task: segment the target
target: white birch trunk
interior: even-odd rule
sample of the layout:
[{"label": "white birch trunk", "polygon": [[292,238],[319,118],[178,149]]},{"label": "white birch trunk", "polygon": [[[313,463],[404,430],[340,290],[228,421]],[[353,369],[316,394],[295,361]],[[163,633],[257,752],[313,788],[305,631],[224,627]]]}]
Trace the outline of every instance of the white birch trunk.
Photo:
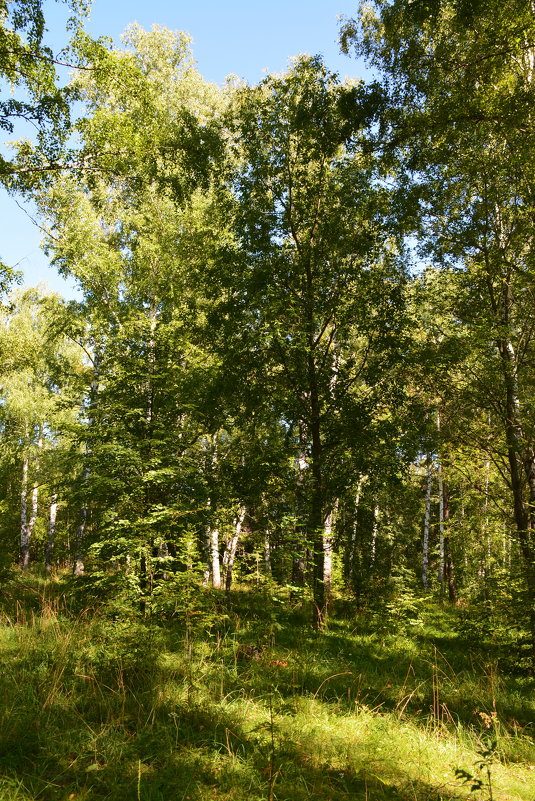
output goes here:
[{"label": "white birch trunk", "polygon": [[[207,567],[204,574],[207,585],[211,574],[212,582],[212,586],[216,589],[220,589],[221,585],[221,569],[219,549],[219,530],[216,515],[217,511],[213,502],[213,498],[209,496],[207,501],[208,519],[208,524],[206,530],[206,545]],[[206,457],[206,473],[208,484],[210,487],[214,481],[214,473],[217,463],[218,454],[217,449],[217,432],[216,434],[207,436],[205,441]]]},{"label": "white birch trunk", "polygon": [[[79,512],[79,520],[76,532],[75,542],[74,546],[75,550],[73,562],[73,575],[78,576],[84,575],[85,567],[83,559],[85,536],[87,520],[87,505],[84,503]],[[83,484],[86,485],[88,481],[90,473],[89,467],[87,465],[84,469]]]},{"label": "white birch trunk", "polygon": [[[85,567],[83,560],[88,511],[87,503],[84,501],[79,513],[79,520],[76,532],[74,547],[73,570],[73,575],[78,576],[84,575]],[[91,403],[94,404],[99,388],[99,378],[100,356],[99,352],[95,351],[93,366],[93,378],[91,386]],[[84,469],[82,482],[83,486],[87,486],[90,475],[90,469],[87,463]],[[91,410],[88,417],[88,428],[90,434],[94,421],[93,413]],[[86,444],[86,461],[91,453],[91,448],[89,438]]]},{"label": "white birch trunk", "polygon": [[378,529],[378,522],[380,511],[379,507],[377,504],[374,508],[374,518],[372,532],[371,555],[371,563],[372,567],[375,563],[376,557],[376,549]]},{"label": "white birch trunk", "polygon": [[[303,587],[305,583],[305,574],[307,558],[306,534],[303,516],[305,507],[304,496],[304,483],[305,473],[308,468],[308,462],[306,452],[305,432],[302,423],[299,426],[299,441],[297,459],[296,494],[298,516],[298,521],[294,531],[294,536],[292,546],[293,553],[292,560],[292,568],[291,583],[294,588]],[[291,601],[296,600],[298,592],[297,590],[292,590],[291,595]]]},{"label": "white birch trunk", "polygon": [[212,586],[217,589],[220,589],[221,585],[221,575],[219,549],[219,531],[217,526],[209,528],[209,534],[211,558]]},{"label": "white birch trunk", "polygon": [[31,498],[31,512],[29,520],[27,526],[27,534],[28,546],[31,541],[37,517],[38,509],[38,484],[35,480],[32,487]]},{"label": "white birch trunk", "polygon": [[358,513],[363,485],[366,479],[366,476],[361,476],[358,481],[355,499],[354,517],[353,522],[349,554],[349,572],[351,576],[353,573],[353,569],[355,556],[358,525]]},{"label": "white birch trunk", "polygon": [[[162,580],[166,581],[168,578],[168,574],[166,568],[169,564],[169,547],[167,541],[161,541],[157,548],[158,569],[161,573]],[[186,564],[187,569],[191,569],[191,564]]]},{"label": "white birch trunk", "polygon": [[332,509],[327,516],[324,524],[323,539],[324,563],[323,576],[325,600],[326,606],[328,606],[332,591],[332,564],[333,542],[333,530],[334,522],[338,505],[338,501],[336,500]]},{"label": "white birch trunk", "polygon": [[21,565],[23,569],[29,568],[29,546],[27,524],[27,494],[28,474],[29,458],[26,453],[23,458],[22,482],[21,491],[21,503],[20,526],[20,539]]},{"label": "white birch trunk", "polygon": [[271,556],[270,531],[266,529],[264,540],[264,567],[266,576],[271,576],[272,569],[271,568]]},{"label": "white birch trunk", "polygon": [[203,587],[208,587],[210,579],[211,546],[210,527],[206,527],[204,534],[204,541],[203,552],[205,564],[204,565],[202,584]]},{"label": "white birch trunk", "polygon": [[[30,562],[29,548],[37,517],[38,507],[38,482],[36,477],[33,483],[31,497],[31,509],[29,521],[27,518],[27,483],[28,477],[29,457],[25,455],[23,466],[23,478],[21,494],[21,561],[23,569],[28,569]],[[43,444],[42,433],[40,428],[37,446],[40,452]],[[37,474],[39,466],[39,457],[37,457],[35,469]],[[23,518],[24,520],[24,533],[23,530]]]},{"label": "white birch trunk", "polygon": [[[31,498],[31,515],[27,527],[28,531],[27,536],[28,545],[29,547],[34,530],[38,512],[38,497],[39,491],[37,477],[33,483]],[[42,430],[40,426],[39,431],[39,436],[37,445],[39,455],[42,450],[43,445]],[[40,458],[38,454],[35,468],[38,475]]]},{"label": "white birch trunk", "polygon": [[234,532],[227,542],[223,562],[225,577],[225,588],[227,593],[230,592],[233,568],[238,543],[246,512],[246,508],[241,506],[238,515],[234,521]]},{"label": "white birch trunk", "polygon": [[[443,590],[445,558],[444,543],[444,497],[443,476],[441,456],[439,452],[437,463],[438,490],[439,496],[439,553],[438,576],[438,581],[441,587],[441,591]],[[440,436],[441,422],[440,409],[437,412],[437,431]]]},{"label": "white birch trunk", "polygon": [[49,516],[48,537],[45,558],[45,567],[47,572],[51,572],[53,563],[55,543],[55,535],[57,511],[57,494],[54,490],[52,494],[49,512]]},{"label": "white birch trunk", "polygon": [[149,429],[153,419],[153,379],[155,368],[155,342],[154,335],[157,324],[156,309],[151,309],[150,338],[148,344],[149,378],[147,389],[146,423]]}]

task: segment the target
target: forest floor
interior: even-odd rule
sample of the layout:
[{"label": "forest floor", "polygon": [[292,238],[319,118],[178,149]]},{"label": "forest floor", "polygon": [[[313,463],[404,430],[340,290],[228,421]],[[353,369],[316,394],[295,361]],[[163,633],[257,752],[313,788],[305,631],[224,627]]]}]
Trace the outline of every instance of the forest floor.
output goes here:
[{"label": "forest floor", "polygon": [[209,591],[190,593],[181,610],[143,620],[117,603],[96,608],[73,601],[60,583],[22,576],[1,588],[0,603],[0,801],[16,801],[361,801],[443,801],[468,797],[485,801],[535,801],[535,680],[524,671],[504,671],[491,643],[474,643],[472,635],[459,635],[459,611],[424,599],[416,618],[399,621],[391,609],[382,620],[340,602],[324,632],[313,631],[307,608],[292,607],[282,591],[235,591],[228,599]]}]

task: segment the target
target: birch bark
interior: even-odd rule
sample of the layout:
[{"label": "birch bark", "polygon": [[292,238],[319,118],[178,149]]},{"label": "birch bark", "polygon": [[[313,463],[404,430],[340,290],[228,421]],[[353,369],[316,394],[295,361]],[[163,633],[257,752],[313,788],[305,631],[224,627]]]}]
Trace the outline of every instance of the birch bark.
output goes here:
[{"label": "birch bark", "polygon": [[376,557],[377,540],[378,530],[378,523],[380,511],[379,506],[376,504],[374,508],[373,523],[372,531],[371,554],[371,563],[372,567],[375,565]]},{"label": "birch bark", "polygon": [[27,453],[25,453],[23,459],[21,494],[20,534],[21,567],[26,570],[29,566],[29,545],[27,525],[27,494],[28,476],[29,458]]},{"label": "birch bark", "polygon": [[209,536],[211,559],[212,585],[215,589],[220,589],[221,585],[221,572],[220,565],[219,542],[219,529],[216,525],[210,527],[209,532]]},{"label": "birch bark", "polygon": [[243,524],[246,512],[245,507],[241,507],[237,516],[234,521],[234,532],[227,542],[223,559],[223,563],[225,579],[225,589],[228,594],[231,588],[233,571],[237,547]]},{"label": "birch bark", "polygon": [[266,576],[270,577],[272,573],[271,562],[271,533],[267,528],[265,532],[264,543],[264,567]]},{"label": "birch bark", "polygon": [[444,540],[444,487],[441,461],[439,455],[438,459],[437,470],[438,483],[439,501],[439,552],[438,575],[438,580],[442,593],[444,581],[444,555],[445,551]]},{"label": "birch bark", "polygon": [[[23,474],[21,494],[21,565],[24,570],[30,567],[30,545],[37,517],[38,509],[38,481],[36,477],[33,482],[31,496],[31,508],[29,520],[27,517],[27,492],[29,461],[29,457],[27,453],[24,458],[23,467]],[[37,446],[39,453],[42,449],[43,443],[41,426],[40,428]],[[35,465],[36,476],[39,470],[39,455]]]},{"label": "birch bark", "polygon": [[48,536],[45,557],[45,568],[48,573],[51,573],[54,557],[56,520],[57,514],[57,494],[54,490],[52,494],[49,512],[49,517]]},{"label": "birch bark", "polygon": [[324,554],[323,565],[323,580],[325,600],[325,609],[327,614],[331,598],[332,592],[332,565],[333,543],[333,529],[339,502],[336,500],[332,508],[325,519],[323,537],[323,548]]},{"label": "birch bark", "polygon": [[[298,521],[296,527],[296,537],[293,543],[292,568],[292,573],[291,582],[293,587],[303,587],[305,583],[305,557],[304,555],[306,546],[304,542],[306,532],[304,524],[305,505],[304,488],[305,475],[308,468],[308,462],[306,454],[306,446],[304,430],[302,424],[299,428],[299,448],[297,460],[296,496]],[[290,599],[295,600],[296,592],[292,591]]]}]

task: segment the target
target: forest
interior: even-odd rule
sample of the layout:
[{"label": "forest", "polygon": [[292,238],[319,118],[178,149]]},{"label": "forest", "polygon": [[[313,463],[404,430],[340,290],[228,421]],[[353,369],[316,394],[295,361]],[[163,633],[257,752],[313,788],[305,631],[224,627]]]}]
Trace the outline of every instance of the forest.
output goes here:
[{"label": "forest", "polygon": [[79,299],[69,301],[41,287],[18,289],[16,271],[4,264],[0,271],[0,801],[174,801],[331,801],[531,801],[535,800],[535,11],[532,0],[373,0],[339,23],[341,51],[367,59],[377,79],[343,82],[318,55],[300,55],[253,86],[233,76],[220,88],[197,72],[188,34],[131,24],[119,44],[84,32],[85,2],[69,2],[68,44],[60,61],[44,43],[46,20],[40,0],[0,1],[0,126],[8,139],[22,118],[37,135],[19,139],[0,158],[0,183],[11,195],[32,202],[50,265],[77,282]]}]

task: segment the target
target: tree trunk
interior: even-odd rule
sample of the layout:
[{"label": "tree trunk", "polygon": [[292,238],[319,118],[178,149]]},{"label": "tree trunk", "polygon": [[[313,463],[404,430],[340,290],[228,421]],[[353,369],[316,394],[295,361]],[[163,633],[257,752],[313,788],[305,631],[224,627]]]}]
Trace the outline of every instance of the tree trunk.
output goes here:
[{"label": "tree trunk", "polygon": [[209,529],[209,535],[211,559],[212,586],[216,589],[220,589],[221,585],[220,554],[219,556],[219,531],[217,526],[211,526]]},{"label": "tree trunk", "polygon": [[35,480],[32,487],[31,498],[31,513],[27,525],[27,535],[26,539],[28,549],[32,539],[38,512],[38,482]]},{"label": "tree trunk", "polygon": [[[38,501],[39,487],[37,478],[35,478],[32,489],[31,500],[31,515],[27,527],[27,538],[28,546],[31,541],[37,518],[38,510]],[[37,446],[38,448],[38,454],[35,467],[37,476],[39,473],[40,455],[43,445],[42,428],[40,425],[39,430],[39,434]]]},{"label": "tree trunk", "polygon": [[232,582],[233,567],[238,543],[246,512],[245,507],[241,507],[238,515],[234,521],[234,532],[227,542],[223,559],[223,563],[225,579],[225,588],[227,595],[230,591]]},{"label": "tree trunk", "polygon": [[451,547],[451,539],[448,533],[448,527],[450,514],[449,495],[447,482],[443,482],[442,488],[443,496],[443,519],[445,531],[444,542],[445,559],[444,566],[444,579],[447,584],[448,592],[448,599],[453,604],[456,600],[456,589],[454,563]]},{"label": "tree trunk", "polygon": [[440,587],[440,593],[443,594],[444,584],[444,570],[445,552],[444,529],[444,488],[441,459],[439,455],[437,468],[438,478],[439,506],[439,553],[438,576],[438,580]]},{"label": "tree trunk", "polygon": [[271,562],[271,546],[270,539],[271,535],[269,530],[266,528],[264,539],[264,569],[266,577],[271,577],[272,573]]},{"label": "tree trunk", "polygon": [[209,495],[207,500],[208,522],[206,529],[206,547],[208,558],[208,573],[211,574],[213,588],[221,589],[221,570],[219,548],[219,532],[217,520],[217,501],[215,491],[217,483],[215,472],[218,460],[218,442],[217,433],[207,436],[205,442],[205,472]]},{"label": "tree trunk", "polygon": [[323,580],[325,599],[325,611],[328,612],[332,593],[332,561],[333,539],[333,530],[334,522],[339,501],[335,501],[333,508],[328,514],[325,520],[324,526],[323,537],[324,562],[323,569]]},{"label": "tree trunk", "polygon": [[360,503],[360,499],[365,476],[361,476],[357,484],[357,488],[355,498],[353,521],[348,558],[348,573],[351,578],[353,574],[353,565],[355,557],[358,525],[358,514]]},{"label": "tree trunk", "polygon": [[[94,424],[94,409],[99,388],[100,352],[95,348],[93,364],[93,378],[91,386],[91,390],[88,420],[88,436],[86,442],[86,462],[83,473],[82,485],[85,492],[87,489],[90,475],[89,458],[91,454],[91,438],[92,428]],[[86,528],[87,524],[88,510],[87,500],[85,498],[79,512],[78,524],[75,537],[73,563],[73,575],[78,576],[84,575],[85,569],[84,561]]]},{"label": "tree trunk", "polygon": [[[438,494],[439,492],[439,552],[438,575],[438,580],[440,588],[440,594],[443,595],[444,587],[444,571],[445,555],[444,532],[444,501],[443,470],[442,459],[440,449],[437,460]],[[437,429],[438,435],[440,438],[441,426],[441,414],[439,409],[437,412]]]},{"label": "tree trunk", "polygon": [[[27,518],[27,488],[29,461],[28,455],[25,455],[23,465],[23,476],[21,494],[21,565],[23,569],[27,569],[30,564],[30,544],[37,517],[38,509],[38,483],[37,478],[34,479],[31,496],[31,509],[29,521]],[[43,443],[41,426],[40,428],[37,446],[39,451],[41,451]],[[38,455],[35,466],[35,472],[38,473],[39,467],[39,457]]]},{"label": "tree trunk", "polygon": [[422,572],[422,582],[424,589],[428,589],[429,543],[430,517],[432,482],[432,464],[431,455],[427,453],[426,464],[426,478],[427,476],[425,507],[424,524],[423,547]]},{"label": "tree trunk", "polygon": [[205,542],[206,564],[204,575],[204,586],[208,586],[210,575],[212,578],[212,586],[218,590],[221,586],[221,574],[219,548],[219,532],[218,527],[213,519],[214,513],[211,500],[209,497],[207,505],[209,512],[210,521],[206,527],[205,532]]},{"label": "tree trunk", "polygon": [[145,616],[147,612],[147,591],[149,588],[147,549],[143,548],[140,555],[139,580],[140,596],[140,612],[142,616]]},{"label": "tree trunk", "polygon": [[[489,508],[489,494],[490,472],[490,459],[488,456],[485,462],[484,503],[482,529],[482,542],[483,546],[482,563],[485,579],[486,581],[490,573],[491,561],[491,540],[490,531]],[[487,424],[490,432],[491,426],[491,417],[489,411],[488,415]]]},{"label": "tree trunk", "polygon": [[[506,438],[515,523],[519,543],[524,563],[524,576],[526,583],[529,609],[531,649],[532,662],[535,667],[535,557],[534,540],[535,518],[535,457],[532,449],[525,441],[522,428],[515,353],[512,344],[504,339],[497,342],[501,358],[506,394]],[[528,500],[524,498],[524,475],[527,486]]]},{"label": "tree trunk", "polygon": [[323,522],[323,457],[321,437],[321,412],[318,391],[315,359],[313,355],[313,349],[311,344],[308,361],[308,366],[310,393],[311,466],[312,481],[310,506],[309,529],[309,537],[312,545],[313,559],[313,623],[316,629],[323,628],[326,616],[324,576]]},{"label": "tree trunk", "polygon": [[[167,581],[169,576],[168,571],[171,560],[170,557],[171,556],[168,542],[161,540],[154,550],[156,551],[155,558],[156,567],[155,574],[155,579],[160,580]],[[190,566],[186,565],[187,570]]]},{"label": "tree trunk", "polygon": [[57,511],[57,494],[54,490],[52,494],[49,512],[49,520],[47,544],[45,554],[45,568],[48,573],[51,573],[54,558],[55,538],[55,534]]},{"label": "tree trunk", "polygon": [[367,477],[362,475],[358,480],[353,515],[353,522],[351,532],[351,539],[348,557],[348,573],[350,585],[358,601],[361,594],[361,578],[358,569],[360,566],[359,552],[357,546],[358,518],[362,489]]},{"label": "tree trunk", "polygon": [[375,564],[376,558],[377,541],[378,527],[378,523],[380,511],[379,506],[376,504],[374,507],[373,523],[372,530],[372,537],[371,546],[370,561],[372,568]]},{"label": "tree trunk", "polygon": [[21,492],[20,536],[21,565],[23,569],[29,568],[29,545],[27,523],[27,494],[28,474],[29,458],[27,453],[25,453],[23,459],[22,481]]},{"label": "tree trunk", "polygon": [[204,564],[202,586],[204,587],[208,587],[211,573],[211,547],[210,526],[208,526],[203,530],[201,548]]},{"label": "tree trunk", "polygon": [[[306,454],[306,441],[304,431],[304,424],[299,425],[299,448],[297,460],[296,496],[297,516],[297,524],[294,531],[292,545],[292,565],[291,582],[292,588],[300,588],[305,586],[305,553],[306,549],[305,500],[304,484],[306,471],[308,467],[308,462]],[[300,600],[301,594],[299,590],[291,589],[290,600],[295,603]]]},{"label": "tree trunk", "polygon": [[[84,575],[85,567],[83,557],[85,549],[85,539],[87,520],[88,508],[85,502],[80,509],[79,514],[79,519],[75,537],[74,547],[73,568],[73,575],[78,576]],[[84,468],[83,485],[87,485],[90,473],[89,465]]]}]

